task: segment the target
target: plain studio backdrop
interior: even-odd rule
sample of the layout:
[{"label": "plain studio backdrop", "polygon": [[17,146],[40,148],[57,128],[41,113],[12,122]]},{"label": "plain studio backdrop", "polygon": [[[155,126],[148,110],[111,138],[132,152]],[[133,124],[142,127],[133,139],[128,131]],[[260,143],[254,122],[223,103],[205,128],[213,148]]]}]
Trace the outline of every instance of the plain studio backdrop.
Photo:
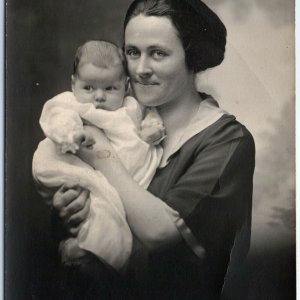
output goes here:
[{"label": "plain studio backdrop", "polygon": [[[220,16],[228,29],[228,42],[225,60],[222,65],[199,75],[197,81],[199,90],[212,94],[223,108],[236,116],[238,120],[246,125],[255,138],[257,151],[254,184],[252,242],[248,259],[231,288],[232,299],[295,299],[295,223],[294,102],[295,95],[294,72],[294,0],[206,0],[207,4]],[[70,83],[74,53],[79,44],[89,39],[106,39],[122,45],[122,24],[126,9],[132,0],[92,0],[88,1],[70,0],[59,1],[47,0],[7,0],[6,77],[6,198],[5,227],[6,299],[55,299],[52,281],[56,278],[55,251],[51,234],[49,210],[37,194],[31,176],[31,162],[33,153],[38,143],[43,137],[38,121],[42,107],[45,101],[58,93],[70,89]]]}]

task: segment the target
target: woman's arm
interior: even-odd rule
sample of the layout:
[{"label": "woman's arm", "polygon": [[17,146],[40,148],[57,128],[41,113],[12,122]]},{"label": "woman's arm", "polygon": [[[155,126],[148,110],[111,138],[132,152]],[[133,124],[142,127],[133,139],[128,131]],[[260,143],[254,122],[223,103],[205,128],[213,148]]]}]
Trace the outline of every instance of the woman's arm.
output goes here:
[{"label": "woman's arm", "polygon": [[111,146],[104,134],[97,129],[90,127],[96,142],[93,149],[81,149],[78,154],[82,159],[104,174],[108,180],[117,190],[123,202],[127,216],[128,222],[131,229],[134,233],[149,250],[161,249],[169,246],[181,240],[180,234],[165,208],[165,203],[160,199],[156,197],[141,187],[133,180],[124,167]]}]

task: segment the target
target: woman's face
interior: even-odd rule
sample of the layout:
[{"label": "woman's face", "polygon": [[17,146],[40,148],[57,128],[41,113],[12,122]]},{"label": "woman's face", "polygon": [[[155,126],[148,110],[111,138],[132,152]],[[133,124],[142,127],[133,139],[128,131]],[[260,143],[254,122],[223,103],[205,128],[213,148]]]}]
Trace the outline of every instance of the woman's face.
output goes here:
[{"label": "woman's face", "polygon": [[141,103],[147,106],[158,106],[170,103],[181,99],[184,94],[191,87],[190,84],[193,79],[194,74],[187,69],[185,58],[185,53],[182,44],[172,23],[167,17],[160,17],[139,15],[132,18],[127,25],[125,32],[125,52],[127,60],[129,73],[134,94]]}]

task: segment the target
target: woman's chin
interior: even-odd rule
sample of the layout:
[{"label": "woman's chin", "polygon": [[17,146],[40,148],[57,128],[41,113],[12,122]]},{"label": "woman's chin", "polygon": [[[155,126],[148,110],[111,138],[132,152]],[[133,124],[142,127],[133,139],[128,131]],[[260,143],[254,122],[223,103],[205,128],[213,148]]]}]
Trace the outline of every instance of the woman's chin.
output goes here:
[{"label": "woman's chin", "polygon": [[149,95],[149,97],[144,95],[144,94],[142,95],[136,95],[136,97],[139,102],[140,103],[146,106],[153,107],[158,106],[160,105],[159,101],[156,97],[154,98],[153,96]]},{"label": "woman's chin", "polygon": [[146,106],[157,106],[159,105],[161,101],[160,102],[161,97],[158,96],[156,91],[152,88],[138,88],[136,89],[135,90],[135,96],[140,103]]}]

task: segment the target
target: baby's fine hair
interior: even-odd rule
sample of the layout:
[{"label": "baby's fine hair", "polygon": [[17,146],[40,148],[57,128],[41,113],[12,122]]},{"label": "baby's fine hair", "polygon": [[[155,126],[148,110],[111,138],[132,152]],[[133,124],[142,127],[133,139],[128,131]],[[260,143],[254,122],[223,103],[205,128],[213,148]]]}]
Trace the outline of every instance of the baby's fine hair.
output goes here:
[{"label": "baby's fine hair", "polygon": [[86,42],[77,49],[73,65],[73,75],[77,75],[78,69],[78,65],[86,63],[90,63],[98,67],[102,68],[121,67],[126,75],[126,63],[124,55],[122,49],[118,47],[114,44],[110,42],[97,40],[91,40]]}]

